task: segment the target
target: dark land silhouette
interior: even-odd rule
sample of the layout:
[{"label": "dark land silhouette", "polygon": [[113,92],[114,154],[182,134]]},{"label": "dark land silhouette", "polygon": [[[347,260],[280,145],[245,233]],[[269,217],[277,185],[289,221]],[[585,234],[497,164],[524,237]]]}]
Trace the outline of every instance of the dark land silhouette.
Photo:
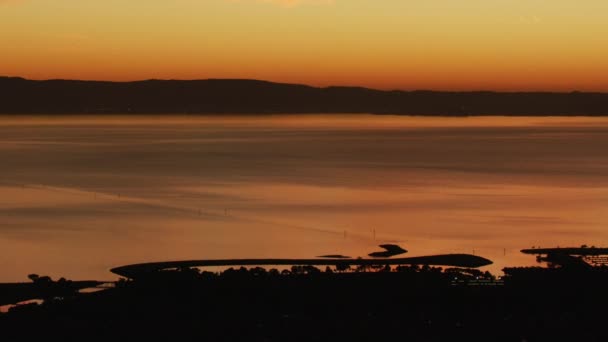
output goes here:
[{"label": "dark land silhouette", "polygon": [[509,273],[500,281],[487,272],[457,268],[422,267],[414,265],[371,269],[338,270],[333,268],[322,270],[312,266],[294,266],[289,270],[265,269],[260,267],[231,269],[216,274],[189,268],[158,272],[142,279],[117,281],[116,287],[95,293],[49,299],[42,305],[30,304],[15,307],[7,314],[0,314],[0,329],[3,339],[8,341],[51,340],[181,340],[242,341],[382,341],[392,340],[421,341],[561,341],[569,340],[600,341],[608,338],[603,315],[608,299],[604,294],[608,281],[608,268],[595,268],[584,271],[571,271],[567,269],[527,269]]},{"label": "dark land silhouette", "polygon": [[376,258],[386,258],[406,253],[408,251],[399,246],[394,244],[383,244],[378,247],[380,247],[384,249],[384,251],[368,253],[370,254],[367,255]]},{"label": "dark land silhouette", "polygon": [[[388,259],[384,259],[380,261],[373,259],[363,259],[359,258],[355,259],[335,258],[307,259],[235,259],[213,260],[199,260],[156,262],[137,264],[122,266],[111,269],[111,272],[121,276],[134,279],[143,277],[162,270],[184,268],[218,266],[263,266],[267,265],[278,266],[289,266],[293,265],[306,266],[330,266],[339,265],[342,267],[370,267],[378,265],[436,265],[460,267],[476,268],[492,264],[490,260],[477,256],[465,254],[447,254],[443,255],[423,256],[415,257]],[[399,246],[391,245],[390,250],[400,249],[404,252]]]},{"label": "dark land silhouette", "polygon": [[32,81],[21,78],[0,77],[0,113],[6,114],[224,114],[335,113],[365,113],[451,116],[484,115],[519,115],[523,116],[560,115],[574,115],[599,116],[608,115],[608,94],[576,92],[564,93],[538,92],[511,92],[507,93],[484,91],[468,92],[412,91],[385,91],[356,87],[332,87],[320,88],[302,85],[276,83],[254,80],[219,79],[183,81],[179,80],[151,80],[131,82],[115,82],[60,80]]},{"label": "dark land silhouette", "polygon": [[[311,265],[295,265],[283,270],[255,267],[230,268],[220,272],[200,271],[199,265],[156,263],[148,264],[149,271],[139,274],[132,280],[120,279],[113,287],[99,292],[82,294],[71,291],[46,296],[43,304],[27,304],[14,307],[6,314],[0,314],[0,331],[3,339],[10,341],[24,341],[46,339],[102,341],[115,340],[300,341],[574,341],[604,341],[608,339],[604,313],[608,300],[605,290],[608,285],[608,267],[603,265],[584,268],[568,263],[561,264],[549,263],[549,267],[517,267],[504,269],[505,276],[500,279],[488,272],[470,268],[452,267],[444,268],[425,265],[390,265],[390,261],[400,259],[370,259],[375,263],[341,264],[345,259],[339,259],[334,266],[327,265],[324,270]],[[53,282],[48,278],[34,275],[29,277],[35,284]],[[571,247],[559,253],[586,253]],[[539,249],[543,252],[554,253],[554,249]],[[601,249],[594,249],[591,254],[602,253]],[[139,264],[126,269],[134,270]]]},{"label": "dark land silhouette", "polygon": [[540,263],[545,262],[552,268],[557,266],[571,268],[569,269],[580,268],[590,268],[594,266],[599,266],[608,264],[608,248],[589,247],[584,245],[580,247],[550,248],[534,248],[521,250],[522,253],[527,254],[536,255],[536,260]]},{"label": "dark land silhouette", "polygon": [[103,282],[97,281],[73,281],[62,278],[56,281],[47,276],[40,276],[33,274],[29,277],[32,282],[28,283],[10,283],[0,284],[0,305],[7,305],[34,299],[51,299],[57,297],[63,297],[76,295],[80,289],[92,288],[103,284]]}]

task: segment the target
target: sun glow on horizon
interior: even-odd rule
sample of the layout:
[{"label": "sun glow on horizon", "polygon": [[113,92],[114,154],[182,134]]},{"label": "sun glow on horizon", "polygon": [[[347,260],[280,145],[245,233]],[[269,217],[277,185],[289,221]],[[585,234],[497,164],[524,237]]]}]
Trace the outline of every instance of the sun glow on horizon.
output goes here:
[{"label": "sun glow on horizon", "polygon": [[382,89],[505,90],[608,91],[608,26],[606,19],[608,3],[601,0],[573,1],[496,1],[468,0],[457,2],[434,0],[419,2],[388,0],[380,2],[368,0],[182,0],[86,1],[64,0],[0,0],[0,43],[4,47],[0,61],[0,74],[35,79],[55,78],[101,80],[248,78],[321,86],[336,85],[356,85]]}]

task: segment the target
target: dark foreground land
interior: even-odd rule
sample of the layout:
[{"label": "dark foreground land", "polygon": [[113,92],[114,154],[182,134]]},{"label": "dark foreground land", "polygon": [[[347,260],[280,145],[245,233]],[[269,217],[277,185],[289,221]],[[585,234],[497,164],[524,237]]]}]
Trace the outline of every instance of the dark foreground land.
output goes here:
[{"label": "dark foreground land", "polygon": [[387,268],[357,272],[320,271],[312,266],[293,267],[291,272],[268,271],[262,268],[232,269],[218,274],[189,269],[159,272],[135,281],[119,281],[114,288],[96,293],[47,300],[45,304],[19,306],[0,316],[0,329],[3,341],[44,340],[119,341],[125,340],[210,341],[559,341],[608,341],[606,325],[608,269],[599,268],[575,270],[530,268],[510,269],[502,283],[489,274],[473,270],[402,266],[389,272]]},{"label": "dark foreground land", "polygon": [[292,84],[284,84],[253,80],[150,80],[134,82],[110,82],[63,80],[35,81],[18,78],[0,77],[0,114],[181,114],[188,113],[211,114],[231,113],[237,114],[292,113],[364,113],[455,116],[474,115],[578,115],[591,116],[608,115],[608,94],[575,92],[568,93],[524,92],[503,93],[486,91],[472,92],[402,91],[384,91],[354,87],[333,87],[321,88]]},{"label": "dark foreground land", "polygon": [[30,283],[16,283],[0,284],[0,306],[11,304],[37,298],[47,298],[59,296],[62,297],[70,296],[82,289],[92,288],[103,284],[103,282],[93,281],[69,281],[62,278],[58,281],[54,282],[47,277],[40,279],[36,279],[36,282]]}]

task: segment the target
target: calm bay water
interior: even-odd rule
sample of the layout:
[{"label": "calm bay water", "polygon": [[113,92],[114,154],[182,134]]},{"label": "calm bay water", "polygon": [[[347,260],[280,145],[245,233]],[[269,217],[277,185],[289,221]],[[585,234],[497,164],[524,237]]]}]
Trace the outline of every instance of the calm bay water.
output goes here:
[{"label": "calm bay water", "polygon": [[114,279],[108,268],[129,263],[185,259],[277,257],[312,257],[324,254],[342,254],[358,257],[376,250],[379,243],[398,243],[410,251],[406,256],[442,253],[472,253],[492,259],[496,264],[485,268],[497,273],[506,266],[535,264],[533,257],[521,255],[518,250],[533,246],[608,245],[608,118],[559,117],[525,118],[486,117],[470,118],[433,118],[362,115],[311,115],[307,116],[203,117],[0,117],[0,281],[24,281],[29,272],[73,279]]}]

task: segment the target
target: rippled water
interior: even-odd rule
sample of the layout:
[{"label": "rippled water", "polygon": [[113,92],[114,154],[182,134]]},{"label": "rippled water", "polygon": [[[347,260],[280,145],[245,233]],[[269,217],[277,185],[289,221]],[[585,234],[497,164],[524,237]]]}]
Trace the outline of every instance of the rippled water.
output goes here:
[{"label": "rippled water", "polygon": [[54,277],[114,279],[108,268],[135,262],[188,259],[258,257],[312,257],[324,254],[366,255],[382,242],[397,242],[410,251],[406,256],[440,253],[474,253],[496,261],[487,269],[498,273],[503,266],[533,264],[535,259],[518,252],[531,246],[608,245],[608,118],[559,117],[525,118],[512,117],[437,118],[361,115],[313,115],[309,116],[195,117],[160,116],[148,117],[0,117],[0,281],[23,281],[29,273],[47,274]]}]

